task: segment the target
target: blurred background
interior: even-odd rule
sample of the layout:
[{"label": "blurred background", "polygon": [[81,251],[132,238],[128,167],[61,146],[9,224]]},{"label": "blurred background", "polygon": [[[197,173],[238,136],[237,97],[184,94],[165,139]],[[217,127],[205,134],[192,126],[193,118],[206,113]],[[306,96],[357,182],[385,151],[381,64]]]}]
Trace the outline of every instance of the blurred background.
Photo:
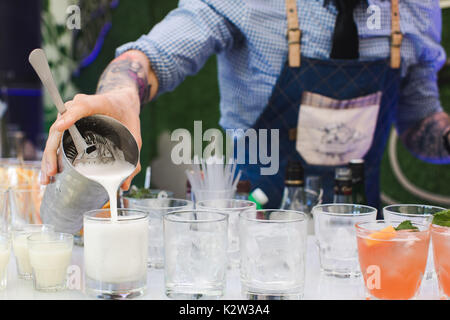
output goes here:
[{"label": "blurred background", "polygon": [[[172,9],[177,6],[178,0],[0,0],[0,133],[2,157],[15,157],[19,152],[24,159],[33,160],[39,159],[48,130],[56,116],[56,110],[28,63],[28,54],[33,48],[43,47],[49,59],[51,68],[64,100],[69,100],[77,93],[94,94],[99,77],[106,66],[114,57],[115,49],[122,44],[136,39],[146,33]],[[141,154],[141,167],[152,166],[152,187],[172,190],[176,197],[185,197],[185,167],[173,165],[170,159],[170,132],[180,127],[193,131],[194,120],[203,120],[203,130],[219,126],[219,95],[217,81],[216,60],[213,56],[197,76],[188,78],[176,91],[163,95],[143,108],[141,119],[143,146]],[[385,153],[382,166],[382,198],[385,203],[430,203],[450,207],[450,165],[438,166],[424,163],[414,158],[392,135],[389,149]],[[450,59],[439,75],[441,101],[446,111],[450,113]],[[450,0],[441,1],[443,20],[442,45],[450,56]],[[75,4],[81,8],[81,30],[69,30],[66,25],[67,18],[74,12],[67,9]],[[136,186],[143,187],[145,169],[132,181]]]}]

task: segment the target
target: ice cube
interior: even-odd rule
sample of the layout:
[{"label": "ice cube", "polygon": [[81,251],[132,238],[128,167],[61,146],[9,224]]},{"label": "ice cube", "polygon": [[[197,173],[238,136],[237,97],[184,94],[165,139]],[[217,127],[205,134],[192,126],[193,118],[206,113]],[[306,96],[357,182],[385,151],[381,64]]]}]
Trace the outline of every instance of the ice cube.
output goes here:
[{"label": "ice cube", "polygon": [[330,244],[332,248],[332,254],[337,258],[345,259],[354,257],[357,250],[356,243],[356,239],[355,234],[351,232],[348,228],[339,227],[335,232]]},{"label": "ice cube", "polygon": [[290,281],[295,278],[299,267],[303,263],[302,254],[303,240],[297,229],[287,227],[282,230],[268,226],[259,226],[252,235],[247,240],[248,259],[251,265],[251,272],[255,278],[259,281],[269,282],[274,281]]}]

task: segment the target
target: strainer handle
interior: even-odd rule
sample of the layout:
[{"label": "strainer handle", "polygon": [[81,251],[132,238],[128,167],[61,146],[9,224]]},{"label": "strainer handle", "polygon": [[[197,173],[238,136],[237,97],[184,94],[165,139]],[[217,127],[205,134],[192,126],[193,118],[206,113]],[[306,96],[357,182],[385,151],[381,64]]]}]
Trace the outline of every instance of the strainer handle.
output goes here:
[{"label": "strainer handle", "polygon": [[[47,89],[50,95],[52,100],[57,108],[59,113],[62,114],[67,111],[54,81],[45,53],[42,49],[39,48],[32,51],[29,56],[29,61],[32,66],[38,75],[44,85]],[[81,154],[85,152],[87,145],[84,139],[74,124],[69,128],[69,132],[73,140],[78,153]]]}]

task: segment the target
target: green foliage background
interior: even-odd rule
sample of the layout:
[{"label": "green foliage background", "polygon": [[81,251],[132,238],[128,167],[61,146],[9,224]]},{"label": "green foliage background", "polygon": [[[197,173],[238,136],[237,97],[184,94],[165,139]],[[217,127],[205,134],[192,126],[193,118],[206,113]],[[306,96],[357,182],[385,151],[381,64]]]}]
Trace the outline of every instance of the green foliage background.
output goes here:
[{"label": "green foliage background", "polygon": [[[219,95],[217,82],[216,59],[212,57],[198,75],[188,78],[173,92],[162,95],[155,101],[144,107],[141,119],[143,142],[141,161],[144,168],[156,154],[156,138],[164,130],[171,130],[182,127],[193,130],[193,120],[203,120],[203,128],[218,127],[219,113]],[[106,38],[100,54],[93,64],[83,70],[78,78],[73,80],[81,92],[94,94],[97,81],[103,70],[114,56],[115,49],[122,44],[136,39],[141,35],[148,32],[154,24],[158,22],[173,8],[177,6],[177,0],[135,0],[131,1],[121,1],[118,7],[113,11],[112,20],[112,28]],[[444,165],[438,166],[424,163],[412,157],[406,149],[399,142],[398,155],[402,169],[408,178],[418,186],[427,190],[450,196],[450,165]],[[424,201],[414,197],[401,187],[392,173],[386,153],[382,165],[382,188],[386,194],[398,201],[415,203]],[[446,50],[450,55],[450,8],[443,11],[443,44]],[[450,83],[441,87],[441,99],[446,111],[450,113]],[[143,173],[135,178],[134,184],[143,185]],[[47,127],[51,124],[49,120]]]}]

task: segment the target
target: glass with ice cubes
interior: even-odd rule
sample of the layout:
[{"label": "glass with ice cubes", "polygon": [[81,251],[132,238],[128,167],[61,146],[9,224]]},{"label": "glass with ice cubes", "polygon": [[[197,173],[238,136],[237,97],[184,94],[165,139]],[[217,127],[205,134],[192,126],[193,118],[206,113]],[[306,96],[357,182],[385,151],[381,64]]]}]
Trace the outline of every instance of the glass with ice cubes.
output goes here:
[{"label": "glass with ice cubes", "polygon": [[182,199],[168,198],[151,198],[149,199],[132,199],[135,201],[129,201],[127,204],[129,209],[130,208],[141,210],[147,212],[149,216],[149,230],[148,261],[148,266],[152,268],[162,269],[164,265],[163,231],[163,225],[162,218],[165,213],[189,209],[193,208],[193,204],[192,201]]},{"label": "glass with ice cubes", "polygon": [[299,299],[303,298],[305,275],[305,263],[307,228],[307,215],[301,212],[289,210],[260,210],[256,211],[245,211],[240,214],[239,226],[241,259],[240,273],[242,294],[245,298],[253,300],[262,300],[269,299],[274,300]]},{"label": "glass with ice cubes", "polygon": [[[431,224],[434,214],[445,210],[445,208],[436,206],[416,204],[396,204],[394,205],[390,205],[383,208],[383,213],[384,219],[388,222],[396,222],[400,221],[409,220],[412,222],[423,224]],[[429,253],[427,261],[425,280],[430,280],[436,278],[436,274],[434,268],[433,252],[432,243],[430,243]]]},{"label": "glass with ice cubes", "polygon": [[324,204],[313,208],[313,215],[316,239],[319,252],[320,267],[322,272],[326,275],[342,278],[357,277],[361,275],[358,259],[355,224],[363,222],[371,222],[376,220],[377,211],[374,207],[352,204]]},{"label": "glass with ice cubes", "polygon": [[214,210],[184,210],[164,214],[163,222],[165,262],[164,266],[165,276],[165,289],[167,297],[175,299],[217,299],[224,295],[227,261],[227,249],[228,217],[226,213]]},{"label": "glass with ice cubes", "polygon": [[240,263],[239,240],[239,217],[240,213],[247,210],[252,211],[256,211],[256,205],[254,202],[246,200],[228,199],[216,199],[214,200],[204,200],[196,202],[196,206],[198,209],[209,210],[207,209],[219,210],[222,212],[227,213],[228,217],[228,264],[229,268],[238,268]]}]

